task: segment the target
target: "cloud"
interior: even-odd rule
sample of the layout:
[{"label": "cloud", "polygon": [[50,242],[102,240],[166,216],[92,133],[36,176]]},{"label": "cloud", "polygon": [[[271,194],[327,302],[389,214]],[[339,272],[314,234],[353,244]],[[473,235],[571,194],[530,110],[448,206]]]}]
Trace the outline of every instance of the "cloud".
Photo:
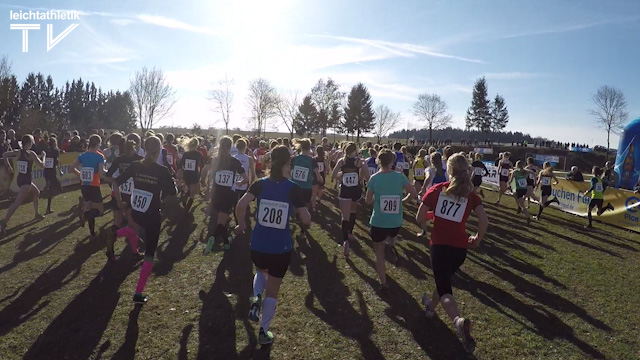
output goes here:
[{"label": "cloud", "polygon": [[484,76],[486,79],[495,80],[506,80],[527,79],[548,77],[552,77],[548,74],[538,73],[516,72],[501,72],[497,73],[487,73],[474,77],[477,78]]},{"label": "cloud", "polygon": [[556,28],[548,29],[537,30],[513,34],[500,36],[501,39],[506,39],[524,37],[548,34],[562,33],[582,30],[603,25],[610,24],[617,24],[625,22],[635,21],[640,19],[639,15],[627,17],[614,19],[608,19],[565,26]]},{"label": "cloud", "polygon": [[207,27],[203,27],[190,24],[179,20],[157,15],[141,14],[134,17],[142,23],[149,24],[169,28],[182,30],[205,34],[214,35],[217,33],[212,29]]}]

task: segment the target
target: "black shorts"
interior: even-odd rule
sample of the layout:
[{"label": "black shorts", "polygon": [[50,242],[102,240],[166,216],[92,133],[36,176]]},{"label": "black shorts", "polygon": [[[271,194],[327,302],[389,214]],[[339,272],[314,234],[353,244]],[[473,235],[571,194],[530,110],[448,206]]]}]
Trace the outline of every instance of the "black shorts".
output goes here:
[{"label": "black shorts", "polygon": [[516,198],[518,198],[518,199],[523,197],[527,194],[528,190],[526,189],[516,189]]},{"label": "black shorts", "polygon": [[397,236],[399,232],[400,228],[399,227],[395,228],[383,228],[372,226],[370,230],[370,234],[373,242],[376,243],[385,241],[388,237],[392,238]]},{"label": "black shorts", "polygon": [[218,188],[215,193],[213,203],[213,207],[216,211],[228,214],[231,214],[238,200],[236,192],[232,190],[226,190],[222,191]]},{"label": "black shorts", "polygon": [[479,187],[482,183],[482,176],[477,176],[477,175],[473,177],[472,182],[474,186],[475,187]]},{"label": "black shorts", "polygon": [[430,255],[431,267],[433,272],[438,294],[441,297],[446,294],[452,295],[452,285],[451,287],[452,278],[455,273],[464,262],[466,258],[467,248],[460,248],[444,245],[430,245]]},{"label": "black shorts", "polygon": [[235,191],[237,196],[237,201],[239,201],[242,196],[244,196],[246,194],[247,190],[240,190],[236,189]]},{"label": "black shorts", "polygon": [[18,187],[21,187],[26,185],[30,185],[32,184],[32,180],[30,177],[26,176],[22,176],[19,174],[17,178],[17,183]]},{"label": "black shorts", "polygon": [[62,187],[60,181],[57,179],[58,178],[54,176],[50,178],[45,178],[46,182],[46,186],[49,191],[54,190],[52,189],[58,190],[62,190]]},{"label": "black shorts", "polygon": [[272,254],[260,252],[251,249],[251,259],[253,263],[258,269],[263,270],[267,270],[269,275],[280,279],[284,278],[289,266],[291,258],[291,251],[285,253],[279,254]]},{"label": "black shorts", "polygon": [[322,183],[318,181],[318,180],[315,176],[315,172],[314,175],[313,185],[319,186],[320,188],[324,188],[324,183],[326,180],[325,175],[324,173],[320,173],[323,181],[322,182]]},{"label": "black shorts", "polygon": [[405,176],[405,177],[409,178],[410,175],[408,174],[410,174],[409,169],[403,169],[403,173]]},{"label": "black shorts", "polygon": [[83,185],[82,187],[81,185],[81,192],[84,199],[86,201],[93,203],[102,203],[102,195],[99,186],[87,186]]},{"label": "black shorts", "polygon": [[355,201],[353,202],[359,201],[362,196],[362,190],[361,186],[347,187],[341,184],[340,187],[339,196],[338,196],[340,200],[350,200]]},{"label": "black shorts", "polygon": [[527,186],[533,186],[531,187],[535,186],[535,181],[532,179],[528,177],[527,178]]},{"label": "black shorts", "polygon": [[183,179],[185,183],[185,184],[189,185],[198,184],[200,181],[200,174],[190,171],[183,171]]},{"label": "black shorts", "polygon": [[305,204],[310,203],[312,198],[312,189],[306,189],[302,188],[301,191],[303,201],[304,199]]},{"label": "black shorts", "polygon": [[549,185],[542,185],[541,188],[542,196],[550,196],[552,193],[552,187]]},{"label": "black shorts", "polygon": [[591,200],[588,206],[589,210],[590,210],[597,206],[599,210],[603,208],[604,200],[602,199],[591,199]]},{"label": "black shorts", "polygon": [[134,211],[132,214],[132,218],[135,223],[140,226],[138,233],[143,240],[145,245],[145,257],[148,256],[153,257],[155,253],[160,235],[161,231],[162,219],[159,213],[141,213]]},{"label": "black shorts", "polygon": [[502,182],[506,182],[504,183],[508,182],[508,176],[500,176],[500,177],[499,181]]}]

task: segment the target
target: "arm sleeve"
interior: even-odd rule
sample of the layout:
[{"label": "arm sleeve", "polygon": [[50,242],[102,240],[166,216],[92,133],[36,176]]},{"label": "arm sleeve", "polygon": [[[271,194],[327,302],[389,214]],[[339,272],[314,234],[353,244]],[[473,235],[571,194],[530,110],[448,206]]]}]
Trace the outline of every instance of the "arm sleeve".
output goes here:
[{"label": "arm sleeve", "polygon": [[262,190],[262,181],[257,181],[250,185],[248,192],[255,196],[256,198],[259,197],[260,194]]},{"label": "arm sleeve", "polygon": [[124,183],[130,178],[133,176],[134,172],[133,172],[135,167],[136,167],[135,163],[129,166],[125,171],[125,172],[120,174],[115,180],[115,182],[118,186]]},{"label": "arm sleeve", "polygon": [[293,185],[290,191],[289,197],[295,208],[302,208],[306,206],[305,201],[303,197],[301,188],[297,185]]},{"label": "arm sleeve", "polygon": [[106,177],[112,177],[115,172],[118,168],[120,160],[119,158],[116,158],[113,162],[111,166],[109,168],[106,174]]}]

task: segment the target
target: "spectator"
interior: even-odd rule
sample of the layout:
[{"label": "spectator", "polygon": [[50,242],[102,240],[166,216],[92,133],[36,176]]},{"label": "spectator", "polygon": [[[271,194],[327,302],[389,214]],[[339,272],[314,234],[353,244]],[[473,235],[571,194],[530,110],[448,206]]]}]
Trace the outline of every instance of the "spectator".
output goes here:
[{"label": "spectator", "polygon": [[64,152],[68,152],[71,138],[71,133],[67,131],[68,132],[65,132],[64,138],[61,143],[60,146],[60,150]]},{"label": "spectator", "polygon": [[572,166],[571,169],[570,173],[567,174],[566,179],[569,180],[579,182],[584,182],[583,174],[580,172],[577,166]]},{"label": "spectator", "polygon": [[68,145],[68,151],[71,152],[82,152],[82,147],[81,140],[79,136],[75,136],[70,139],[69,147]]},{"label": "spectator", "polygon": [[7,133],[7,141],[10,145],[13,150],[17,150],[21,148],[17,138],[16,137],[15,130],[11,129],[9,129]]},{"label": "spectator", "polygon": [[618,174],[614,171],[613,167],[613,163],[611,161],[607,161],[605,165],[605,176],[604,174],[603,180],[607,182],[607,186],[617,188],[619,188],[619,178]]}]

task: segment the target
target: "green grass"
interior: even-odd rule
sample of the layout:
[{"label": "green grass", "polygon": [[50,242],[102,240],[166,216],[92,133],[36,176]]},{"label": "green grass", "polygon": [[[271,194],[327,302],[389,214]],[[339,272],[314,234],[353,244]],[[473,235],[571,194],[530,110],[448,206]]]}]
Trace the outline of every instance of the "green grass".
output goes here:
[{"label": "green grass", "polygon": [[[359,241],[353,245],[351,260],[346,261],[339,246],[340,222],[333,190],[314,214],[309,241],[296,241],[290,270],[284,280],[272,328],[277,340],[270,349],[257,346],[257,325],[247,320],[253,273],[249,252],[249,235],[236,239],[230,252],[223,253],[218,246],[212,256],[202,256],[205,227],[201,211],[203,204],[196,201],[194,218],[174,216],[164,223],[153,274],[147,287],[150,302],[141,310],[132,306],[131,299],[139,272],[122,240],[116,244],[117,253],[123,252],[117,265],[106,266],[103,241],[89,242],[87,229],[79,227],[73,212],[79,193],[76,189],[57,197],[54,206],[58,211],[37,224],[28,221],[33,215],[30,203],[21,207],[10,222],[8,236],[0,240],[0,359],[368,359],[457,359],[466,357],[449,321],[440,307],[437,319],[426,319],[419,303],[420,294],[434,290],[427,243],[415,237],[418,227],[411,221],[416,207],[409,206],[399,244],[400,266],[387,265],[389,295],[378,295],[373,251],[368,236],[368,211],[362,206],[355,231]],[[466,261],[454,279],[454,293],[463,314],[473,320],[478,359],[640,359],[638,299],[639,235],[598,223],[597,230],[587,232],[582,228],[586,220],[549,209],[544,219],[527,230],[525,219],[516,216],[514,199],[504,198],[502,207],[487,205],[491,225],[485,243],[477,250],[470,250]],[[106,230],[111,224],[111,212],[98,220],[98,226]],[[495,194],[487,191],[487,204],[495,200]],[[476,225],[473,216],[469,222],[470,232]]]}]

